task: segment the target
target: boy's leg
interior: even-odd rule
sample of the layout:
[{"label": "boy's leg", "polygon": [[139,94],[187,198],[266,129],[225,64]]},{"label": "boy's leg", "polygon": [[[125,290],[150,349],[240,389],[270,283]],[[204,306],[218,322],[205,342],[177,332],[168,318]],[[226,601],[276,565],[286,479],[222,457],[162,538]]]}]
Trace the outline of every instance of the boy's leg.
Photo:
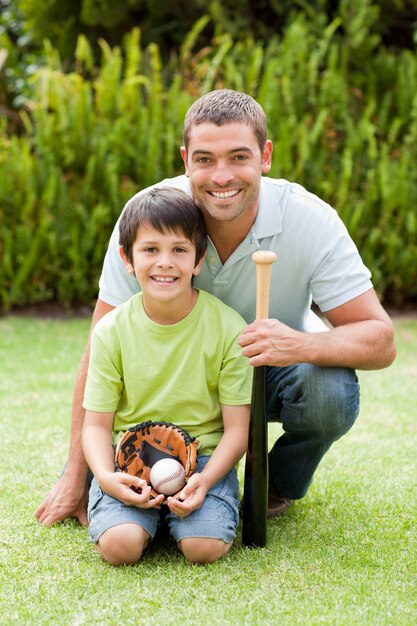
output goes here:
[{"label": "boy's leg", "polygon": [[[210,489],[201,507],[185,517],[179,517],[171,513],[167,514],[167,521],[171,534],[177,542],[179,548],[187,560],[197,563],[211,563],[223,557],[230,549],[234,540],[239,517],[238,509],[239,505],[238,495],[239,487],[235,468]],[[197,471],[201,471],[210,458],[209,456],[198,456],[198,462]]]},{"label": "boy's leg", "polygon": [[188,561],[201,564],[212,563],[225,556],[232,546],[234,542],[226,543],[223,540],[197,537],[189,537],[178,542],[178,546],[181,552]]},{"label": "boy's leg", "polygon": [[159,510],[153,509],[146,510],[131,506],[127,506],[103,492],[94,478],[90,487],[88,511],[90,541],[95,544],[98,551],[105,560],[114,565],[126,565],[135,563],[140,559],[149,542],[155,535],[159,520]]},{"label": "boy's leg", "polygon": [[105,560],[111,564],[116,566],[123,565],[130,565],[136,563],[141,557],[149,542],[150,536],[143,527],[135,523],[121,523],[106,530],[100,537],[96,545],[96,549]]},{"label": "boy's leg", "polygon": [[266,375],[266,386],[268,421],[280,421],[285,432],[276,442],[269,454],[270,481],[278,494],[284,498],[294,499],[301,498],[305,495],[312,481],[314,473],[322,458],[334,442],[349,430],[357,418],[359,411],[359,386],[355,371],[345,368],[327,368],[306,364],[300,364],[284,368],[268,367]]}]

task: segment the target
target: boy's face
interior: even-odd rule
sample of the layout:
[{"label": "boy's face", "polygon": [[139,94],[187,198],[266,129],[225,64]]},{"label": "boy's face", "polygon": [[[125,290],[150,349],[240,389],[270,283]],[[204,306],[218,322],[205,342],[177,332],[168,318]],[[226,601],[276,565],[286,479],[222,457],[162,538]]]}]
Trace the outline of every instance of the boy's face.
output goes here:
[{"label": "boy's face", "polygon": [[129,273],[134,273],[141,287],[144,297],[159,302],[175,302],[180,303],[182,298],[187,298],[192,292],[192,277],[199,274],[204,257],[195,265],[196,250],[195,245],[180,232],[160,232],[149,225],[142,225],[138,230],[132,251],[133,265],[124,255],[120,248],[122,258]]},{"label": "boy's face", "polygon": [[222,222],[233,221],[240,218],[246,219],[250,222],[255,219],[259,202],[260,182],[262,174],[269,172],[271,164],[272,143],[267,141],[261,153],[253,128],[245,123],[235,122],[218,126],[208,121],[191,127],[187,151],[183,146],[181,152],[187,174],[189,177],[194,200],[209,221]]}]

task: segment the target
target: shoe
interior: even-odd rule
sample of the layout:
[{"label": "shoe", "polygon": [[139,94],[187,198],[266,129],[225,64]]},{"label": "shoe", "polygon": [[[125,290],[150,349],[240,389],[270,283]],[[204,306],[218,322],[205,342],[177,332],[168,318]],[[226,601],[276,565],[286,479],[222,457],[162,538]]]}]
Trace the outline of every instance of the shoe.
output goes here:
[{"label": "shoe", "polygon": [[267,516],[272,517],[284,514],[292,503],[294,500],[280,496],[271,482],[269,483],[268,498],[268,503]]}]

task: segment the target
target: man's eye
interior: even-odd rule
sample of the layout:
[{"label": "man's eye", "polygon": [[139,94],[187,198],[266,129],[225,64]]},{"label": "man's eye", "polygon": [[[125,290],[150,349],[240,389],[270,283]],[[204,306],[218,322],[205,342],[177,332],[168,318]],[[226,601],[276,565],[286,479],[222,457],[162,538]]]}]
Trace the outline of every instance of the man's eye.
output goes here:
[{"label": "man's eye", "polygon": [[247,160],[247,155],[242,154],[240,155],[235,155],[234,159],[240,161]]},{"label": "man's eye", "polygon": [[206,164],[210,162],[210,159],[207,157],[201,157],[196,160],[196,162],[199,164]]}]

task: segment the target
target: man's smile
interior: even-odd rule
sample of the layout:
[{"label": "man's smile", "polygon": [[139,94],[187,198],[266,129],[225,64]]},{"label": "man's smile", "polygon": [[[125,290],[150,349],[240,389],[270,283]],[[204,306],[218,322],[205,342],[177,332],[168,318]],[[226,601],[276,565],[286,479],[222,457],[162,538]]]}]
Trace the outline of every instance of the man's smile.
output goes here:
[{"label": "man's smile", "polygon": [[233,190],[221,191],[208,190],[208,193],[216,198],[221,199],[225,199],[233,197],[238,194],[241,190],[239,189],[231,189]]}]

